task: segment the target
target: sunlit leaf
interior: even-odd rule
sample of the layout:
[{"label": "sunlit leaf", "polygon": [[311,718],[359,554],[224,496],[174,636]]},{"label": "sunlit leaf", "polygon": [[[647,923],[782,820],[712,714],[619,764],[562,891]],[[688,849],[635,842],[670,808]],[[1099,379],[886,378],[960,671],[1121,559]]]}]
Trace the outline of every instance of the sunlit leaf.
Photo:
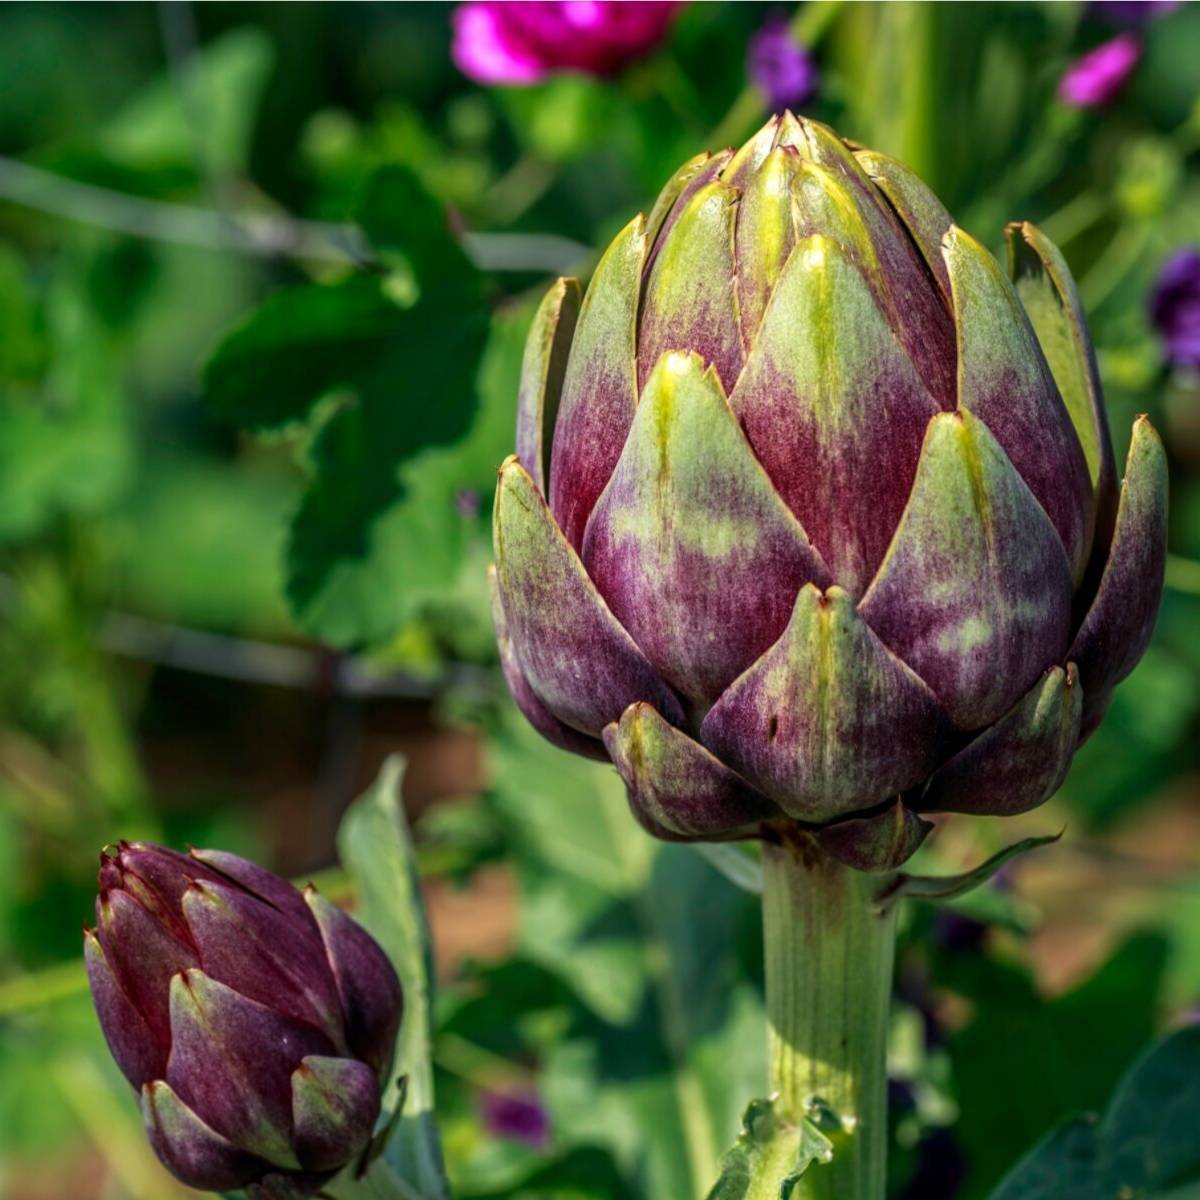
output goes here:
[{"label": "sunlit leaf", "polygon": [[[443,1167],[440,1142],[433,1116],[433,1084],[430,1005],[433,973],[427,929],[400,792],[403,763],[397,756],[386,762],[375,784],[348,810],[338,837],[342,860],[356,882],[358,901],[355,915],[390,956],[404,987],[404,1014],[393,1071],[384,1096],[385,1115],[397,1107],[403,1078],[406,1091],[401,1115],[384,1146],[382,1160],[371,1170],[386,1175],[393,1172],[413,1189],[420,1200],[448,1200],[449,1193]],[[373,1195],[369,1189],[339,1192],[348,1199]],[[381,1185],[376,1196],[404,1196]]]}]

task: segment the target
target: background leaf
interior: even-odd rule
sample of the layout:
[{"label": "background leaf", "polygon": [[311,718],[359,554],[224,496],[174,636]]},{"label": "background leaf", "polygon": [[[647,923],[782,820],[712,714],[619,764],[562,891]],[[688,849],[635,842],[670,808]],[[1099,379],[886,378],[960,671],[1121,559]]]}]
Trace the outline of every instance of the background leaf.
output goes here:
[{"label": "background leaf", "polygon": [[389,1134],[381,1164],[413,1187],[419,1200],[448,1200],[449,1193],[433,1111],[430,1016],[432,973],[428,934],[400,794],[403,763],[397,756],[387,761],[374,786],[348,810],[338,838],[342,860],[356,881],[358,898],[356,916],[388,952],[404,988],[404,1014],[392,1076],[384,1093],[384,1111],[388,1116],[396,1107],[401,1079],[405,1080],[405,1103],[398,1122]]},{"label": "background leaf", "polygon": [[[277,293],[219,346],[206,369],[206,389],[217,410],[247,429],[278,431],[305,425],[312,439],[307,458],[312,477],[292,524],[287,553],[288,596],[301,625],[332,643],[348,646],[381,642],[402,624],[410,579],[415,598],[432,577],[443,587],[452,580],[459,557],[454,539],[439,536],[453,526],[452,494],[441,513],[423,497],[401,509],[415,484],[402,467],[422,450],[458,440],[467,432],[477,408],[477,375],[489,325],[481,280],[450,233],[444,214],[406,169],[391,166],[377,173],[366,189],[358,214],[389,271],[350,277],[327,285],[310,284]],[[423,510],[432,513],[437,533],[425,542],[435,557],[409,551],[412,517]]]},{"label": "background leaf", "polygon": [[1104,1117],[1078,1117],[1057,1130],[1020,1163],[992,1195],[990,1200],[1105,1200],[1110,1197],[1135,1197],[1139,1200],[1184,1200],[1200,1194],[1200,1141],[1197,1136],[1197,1112],[1200,1107],[1200,1026],[1188,1027],[1162,1040],[1135,1063],[1119,1086]]}]

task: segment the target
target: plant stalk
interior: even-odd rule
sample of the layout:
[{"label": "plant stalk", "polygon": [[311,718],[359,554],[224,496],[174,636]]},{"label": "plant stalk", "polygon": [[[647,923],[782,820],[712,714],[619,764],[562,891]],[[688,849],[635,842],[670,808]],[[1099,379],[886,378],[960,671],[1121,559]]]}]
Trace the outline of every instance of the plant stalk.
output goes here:
[{"label": "plant stalk", "polygon": [[770,1082],[779,1116],[786,1121],[813,1120],[821,1107],[838,1119],[835,1126],[821,1126],[835,1147],[829,1164],[815,1163],[801,1177],[789,1200],[884,1200],[887,1162],[886,1058],[895,935],[895,905],[881,913],[873,902],[882,878],[848,868],[820,852],[811,840],[803,837],[764,847],[764,929]]}]

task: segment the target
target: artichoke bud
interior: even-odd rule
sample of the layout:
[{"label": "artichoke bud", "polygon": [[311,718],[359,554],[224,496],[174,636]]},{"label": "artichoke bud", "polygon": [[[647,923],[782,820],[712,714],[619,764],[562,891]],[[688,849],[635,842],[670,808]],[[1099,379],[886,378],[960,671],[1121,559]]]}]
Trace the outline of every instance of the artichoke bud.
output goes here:
[{"label": "artichoke bud", "polygon": [[366,1147],[375,1127],[402,1013],[401,985],[386,955],[362,928],[311,888],[298,892],[290,883],[244,859],[220,851],[193,850],[187,855],[148,843],[122,843],[101,854],[95,929],[85,929],[85,955],[93,999],[107,1043],[118,1065],[140,1096],[147,1137],[167,1169],[189,1186],[218,1192],[241,1188],[269,1200],[313,1195]]},{"label": "artichoke bud", "polygon": [[889,870],[911,854],[930,827],[922,812],[1017,813],[1041,803],[1060,785],[1076,748],[1101,719],[1113,690],[1145,651],[1161,595],[1165,558],[1166,476],[1162,443],[1144,417],[1135,424],[1124,481],[1119,483],[1092,344],[1076,288],[1062,255],[1032,224],[1009,226],[1009,272],[955,222],[921,180],[894,159],[842,140],[824,125],[788,114],[773,119],[741,149],[688,160],[649,211],[616,235],[579,303],[575,281],[557,281],[535,316],[523,362],[515,455],[501,465],[494,514],[493,607],[503,669],[517,704],[542,735],[569,751],[610,759],[625,782],[635,816],[653,835],[685,841],[809,834],[828,854],[862,870]]}]

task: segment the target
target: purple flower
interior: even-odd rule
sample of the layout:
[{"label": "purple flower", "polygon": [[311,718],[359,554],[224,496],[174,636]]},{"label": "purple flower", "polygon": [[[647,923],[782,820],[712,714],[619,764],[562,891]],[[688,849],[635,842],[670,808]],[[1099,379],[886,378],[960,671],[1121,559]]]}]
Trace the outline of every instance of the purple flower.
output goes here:
[{"label": "purple flower", "polygon": [[1200,368],[1200,247],[1188,247],[1174,253],[1160,270],[1150,299],[1150,317],[1163,339],[1165,358],[1174,365]]},{"label": "purple flower", "polygon": [[493,1136],[523,1143],[535,1150],[543,1150],[548,1143],[550,1135],[549,1116],[535,1092],[515,1093],[484,1091],[481,1099],[484,1125]]},{"label": "purple flower", "polygon": [[1141,53],[1141,44],[1131,33],[1123,33],[1091,50],[1076,61],[1063,76],[1059,84],[1058,93],[1061,100],[1072,107],[1085,108],[1108,104],[1115,99],[1138,63]]},{"label": "purple flower", "polygon": [[454,10],[452,55],[459,69],[476,81],[487,84],[531,85],[557,72],[571,71],[598,76],[614,75],[629,62],[658,46],[681,5],[680,0],[528,0],[469,0]]},{"label": "purple flower", "polygon": [[1118,28],[1141,28],[1181,7],[1181,0],[1092,0],[1087,6],[1088,16]]},{"label": "purple flower", "polygon": [[772,18],[751,39],[748,54],[747,71],[750,78],[763,94],[771,109],[778,111],[801,106],[814,96],[817,86],[817,67],[809,52],[795,37],[784,18]]}]

